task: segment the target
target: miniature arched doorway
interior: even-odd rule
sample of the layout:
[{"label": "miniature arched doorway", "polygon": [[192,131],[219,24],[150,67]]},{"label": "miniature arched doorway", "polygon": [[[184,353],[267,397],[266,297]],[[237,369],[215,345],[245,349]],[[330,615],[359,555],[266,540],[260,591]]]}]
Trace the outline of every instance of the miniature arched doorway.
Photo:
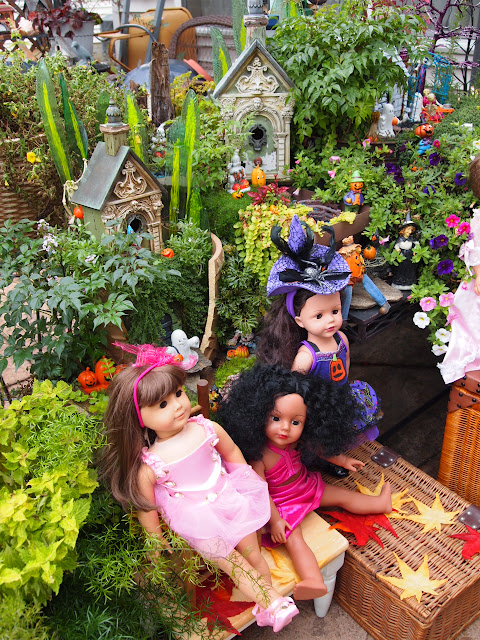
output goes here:
[{"label": "miniature arched doorway", "polygon": [[[125,231],[129,234],[140,234],[149,232],[147,219],[140,213],[136,212],[126,216],[125,221]],[[142,247],[150,249],[150,241],[144,238],[143,237],[141,244]]]}]

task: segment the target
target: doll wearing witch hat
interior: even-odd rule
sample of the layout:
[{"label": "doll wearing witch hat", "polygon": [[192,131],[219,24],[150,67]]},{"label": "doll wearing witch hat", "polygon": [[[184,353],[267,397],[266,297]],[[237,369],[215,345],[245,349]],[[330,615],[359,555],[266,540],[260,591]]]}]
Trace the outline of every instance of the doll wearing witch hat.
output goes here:
[{"label": "doll wearing witch hat", "polygon": [[334,234],[330,226],[322,228],[331,235],[329,247],[314,244],[313,231],[295,215],[290,226],[288,243],[281,238],[279,226],[272,229],[271,239],[283,254],[272,267],[267,284],[267,296],[278,296],[266,317],[258,347],[259,360],[267,364],[277,364],[305,374],[312,374],[340,385],[349,384],[351,392],[361,408],[361,417],[355,422],[359,433],[355,446],[366,440],[374,440],[378,434],[376,423],[380,412],[379,401],[374,390],[366,382],[358,381],[348,382],[350,359],[348,338],[340,331],[342,320],[340,292],[349,284],[351,272],[344,258],[336,252]]}]

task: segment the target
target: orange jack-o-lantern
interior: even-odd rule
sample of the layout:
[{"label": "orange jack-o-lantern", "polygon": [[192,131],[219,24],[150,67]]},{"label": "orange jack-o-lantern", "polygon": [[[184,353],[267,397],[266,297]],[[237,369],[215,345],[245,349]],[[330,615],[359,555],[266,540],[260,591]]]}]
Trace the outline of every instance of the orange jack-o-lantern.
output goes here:
[{"label": "orange jack-o-lantern", "polygon": [[106,356],[102,356],[102,358],[96,363],[95,368],[95,375],[97,379],[98,384],[108,386],[112,378],[115,373],[115,366],[112,360],[107,358]]},{"label": "orange jack-o-lantern", "polygon": [[376,248],[371,245],[367,245],[363,250],[363,255],[365,259],[372,260],[375,258],[377,252]]},{"label": "orange jack-o-lantern", "polygon": [[247,347],[245,346],[238,346],[235,351],[235,353],[236,357],[243,358],[247,358],[249,354],[249,351]]},{"label": "orange jack-o-lantern", "polygon": [[240,190],[239,190],[232,192],[232,197],[236,199],[240,199],[244,197],[244,193]]},{"label": "orange jack-o-lantern", "polygon": [[95,390],[98,390],[97,384],[97,380],[94,372],[88,367],[78,375],[78,381],[83,391],[88,394]]},{"label": "orange jack-o-lantern", "polygon": [[346,371],[342,360],[334,356],[329,366],[329,371],[331,380],[335,382],[339,382],[343,380],[346,376]]},{"label": "orange jack-o-lantern", "polygon": [[228,359],[236,357],[236,351],[235,349],[231,349],[227,351],[227,357]]},{"label": "orange jack-o-lantern", "polygon": [[359,181],[355,181],[350,183],[351,190],[355,193],[361,193],[363,186],[363,182]]},{"label": "orange jack-o-lantern", "polygon": [[417,136],[421,138],[425,138],[429,137],[433,135],[434,130],[432,125],[427,123],[425,123],[420,125],[415,128],[414,133]]}]

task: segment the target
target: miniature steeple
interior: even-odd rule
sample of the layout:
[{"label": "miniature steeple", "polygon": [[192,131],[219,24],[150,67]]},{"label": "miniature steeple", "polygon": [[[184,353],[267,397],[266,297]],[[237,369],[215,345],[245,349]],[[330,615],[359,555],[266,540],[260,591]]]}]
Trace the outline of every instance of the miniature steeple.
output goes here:
[{"label": "miniature steeple", "polygon": [[244,23],[246,30],[246,41],[245,50],[256,39],[264,46],[266,46],[266,27],[268,23],[268,16],[264,13],[263,8],[264,0],[248,0],[248,14],[244,16]]},{"label": "miniature steeple", "polygon": [[106,113],[107,117],[107,124],[100,124],[100,131],[104,134],[105,148],[107,154],[112,156],[116,155],[121,146],[127,145],[127,134],[130,128],[128,124],[124,124],[121,120],[121,116],[120,111],[111,97]]}]

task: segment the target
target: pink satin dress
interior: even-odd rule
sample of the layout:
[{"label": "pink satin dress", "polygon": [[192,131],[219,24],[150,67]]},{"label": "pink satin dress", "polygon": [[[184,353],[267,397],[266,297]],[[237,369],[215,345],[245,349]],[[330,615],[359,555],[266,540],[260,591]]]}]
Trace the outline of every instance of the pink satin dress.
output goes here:
[{"label": "pink satin dress", "polygon": [[225,463],[215,447],[218,439],[211,422],[203,417],[197,416],[189,419],[198,423],[205,429],[205,439],[197,449],[185,457],[173,463],[165,463],[159,456],[144,448],[142,452],[142,461],[150,466],[155,473],[156,483],[154,488],[155,502],[161,515],[173,530],[182,537],[195,549],[207,558],[226,557],[245,536],[260,529],[270,518],[270,504],[267,484],[248,464],[233,464]]},{"label": "pink satin dress", "polygon": [[[281,456],[274,466],[264,474],[267,481],[270,495],[281,516],[293,529],[301,523],[307,514],[319,507],[324,490],[325,484],[319,472],[309,472],[300,459],[301,454],[295,449],[289,448],[281,449],[268,442],[267,447]],[[262,546],[273,547],[277,546],[272,540],[270,534],[263,534],[262,539]],[[283,484],[298,473],[298,477],[292,482]],[[288,538],[291,533],[287,528],[284,535]]]},{"label": "pink satin dress", "polygon": [[[447,351],[443,360],[438,366],[446,384],[451,383],[462,378],[466,372],[480,369],[480,297],[475,294],[474,289],[475,279],[473,278],[468,282],[462,281],[458,287],[449,310],[451,318],[451,335]],[[468,274],[472,275],[471,267],[480,264],[480,210],[476,211],[471,221],[471,230],[473,237],[461,246],[459,255],[465,262]]]}]

